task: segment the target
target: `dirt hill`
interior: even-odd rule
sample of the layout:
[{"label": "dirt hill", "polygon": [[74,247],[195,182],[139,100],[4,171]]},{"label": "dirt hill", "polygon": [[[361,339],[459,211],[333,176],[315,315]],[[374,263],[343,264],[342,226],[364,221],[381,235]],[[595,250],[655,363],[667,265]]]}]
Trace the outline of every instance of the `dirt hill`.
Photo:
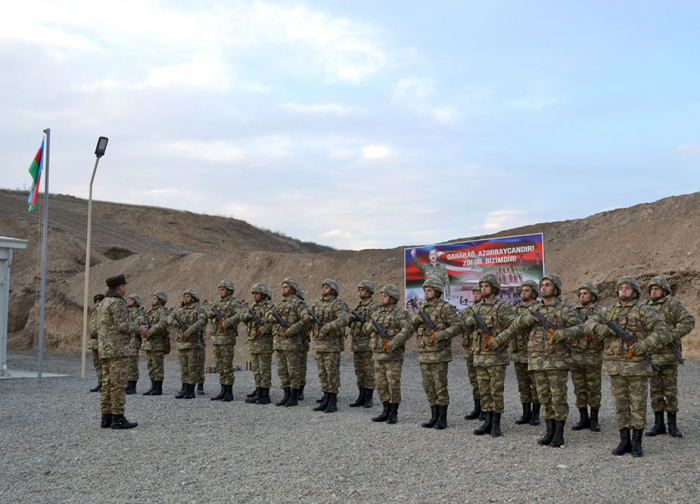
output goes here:
[{"label": "dirt hill", "polygon": [[[402,248],[384,250],[338,251],[256,228],[240,220],[158,208],[102,202],[93,202],[93,242],[90,293],[104,292],[104,277],[124,272],[129,280],[128,291],[147,295],[159,288],[167,292],[173,305],[186,287],[197,289],[203,299],[216,300],[218,281],[227,277],[236,283],[236,297],[250,301],[249,287],[258,280],[267,283],[277,295],[282,278],[296,276],[312,301],[320,296],[320,282],[330,276],[340,282],[344,300],[355,302],[355,287],[362,278],[369,278],[378,285],[389,283],[403,284]],[[599,285],[602,303],[610,303],[616,279],[625,274],[635,275],[643,285],[655,274],[668,277],[676,295],[697,318],[700,309],[700,262],[697,257],[700,238],[700,208],[700,192],[602,213],[583,219],[537,224],[493,234],[497,236],[544,232],[546,270],[562,275],[566,301],[575,301],[575,289],[581,281],[590,280]],[[79,351],[81,336],[87,201],[59,194],[50,198],[49,262],[47,270],[46,349],[56,351]],[[13,191],[0,191],[0,235],[29,239],[29,250],[16,253],[13,267],[10,306],[10,348],[21,349],[36,346],[38,330],[40,257],[40,208],[30,214],[26,212],[26,194]],[[684,340],[685,357],[700,357],[700,340],[697,329]],[[247,359],[247,345],[243,336],[237,348],[237,362]]]}]

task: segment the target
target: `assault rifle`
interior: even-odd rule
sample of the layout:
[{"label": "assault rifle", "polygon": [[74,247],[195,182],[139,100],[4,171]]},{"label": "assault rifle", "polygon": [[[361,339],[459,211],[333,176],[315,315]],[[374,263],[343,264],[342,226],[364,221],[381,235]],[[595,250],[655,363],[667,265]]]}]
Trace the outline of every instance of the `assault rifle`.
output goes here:
[{"label": "assault rifle", "polygon": [[[175,310],[171,310],[171,312],[178,325],[183,332],[187,330],[187,328],[180,318]],[[183,335],[184,342],[188,342],[188,338]]]},{"label": "assault rifle", "polygon": [[[284,332],[284,338],[287,339],[287,330],[289,326],[282,318],[278,313],[274,311],[270,311],[271,315],[275,318],[276,322],[283,328]],[[305,344],[299,342],[299,341],[295,336],[291,336],[292,340],[301,348],[304,350],[308,349]]]},{"label": "assault rifle", "polygon": [[[370,319],[377,332],[383,340],[382,352],[386,352],[386,347],[389,341],[390,341],[388,336],[379,323],[375,319]],[[401,361],[396,353],[396,351],[392,351],[392,354],[397,361],[401,363]]]},{"label": "assault rifle", "polygon": [[[575,310],[575,312],[577,316],[581,323],[585,323],[586,321],[583,317],[579,312]],[[592,335],[588,335],[587,338],[587,342],[589,345],[592,341]]]},{"label": "assault rifle", "polygon": [[[606,324],[612,331],[630,347],[636,343],[637,341],[631,336],[614,321],[610,321],[606,323]],[[641,355],[651,366],[654,371],[660,371],[657,365],[653,363],[651,356],[647,352]],[[630,359],[634,356],[630,349],[627,354],[627,358]]]},{"label": "assault rifle", "polygon": [[[429,342],[432,345],[434,341],[434,337],[437,331],[437,329],[427,314],[423,311],[418,311],[419,315],[423,321],[424,325],[430,329],[431,335]],[[439,341],[441,347],[443,351],[447,351],[445,345],[443,341]]]},{"label": "assault rifle", "polygon": [[358,321],[362,324],[364,324],[367,322],[359,313],[354,310],[350,309],[350,312],[356,319]]},{"label": "assault rifle", "polygon": [[680,349],[676,344],[672,343],[673,344],[670,344],[669,348],[673,351],[674,355],[680,364],[682,365],[684,364],[684,360],[682,357],[682,353]]},{"label": "assault rifle", "polygon": [[[264,325],[263,323],[256,314],[251,308],[247,307],[248,310],[251,316],[252,316],[257,328],[256,335],[257,336],[259,336],[261,327]],[[268,344],[272,344],[267,335],[263,334],[264,339],[265,339]]]},{"label": "assault rifle", "polygon": [[[478,327],[481,331],[484,336],[484,341],[483,348],[486,349],[488,348],[488,343],[493,337],[485,322],[481,316],[477,313],[473,313],[473,317]],[[501,354],[501,350],[500,348],[496,350],[498,354]]]},{"label": "assault rifle", "polygon": [[[554,345],[553,336],[558,329],[546,319],[541,313],[529,309],[529,313],[534,316],[550,335],[549,345]],[[563,345],[567,348],[567,350],[573,354],[577,353],[566,341],[562,341]]]},{"label": "assault rifle", "polygon": [[[313,311],[309,310],[308,311],[308,312],[311,317],[316,324],[321,328],[325,325],[320,319]],[[327,335],[329,341],[333,342],[334,346],[340,350],[340,346],[338,342],[333,339],[332,339],[330,335]]]},{"label": "assault rifle", "polygon": [[212,311],[216,319],[219,323],[221,329],[224,330],[224,328],[223,321],[224,323],[223,317],[216,307],[212,305],[211,307],[211,311]]}]

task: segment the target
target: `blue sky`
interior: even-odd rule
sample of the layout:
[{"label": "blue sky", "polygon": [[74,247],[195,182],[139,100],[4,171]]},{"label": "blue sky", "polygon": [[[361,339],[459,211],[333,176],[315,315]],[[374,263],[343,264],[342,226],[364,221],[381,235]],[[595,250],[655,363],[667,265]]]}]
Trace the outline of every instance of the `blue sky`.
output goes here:
[{"label": "blue sky", "polygon": [[93,187],[96,199],[162,206],[234,217],[305,240],[354,249],[437,243],[532,223],[583,217],[598,212],[700,190],[700,4],[696,2],[630,2],[490,1],[433,2],[395,1],[237,2],[124,0],[119,2],[25,0],[0,16],[0,164],[4,188],[28,187],[28,167],[45,128],[52,128],[51,191],[86,197],[97,136],[111,138]]}]

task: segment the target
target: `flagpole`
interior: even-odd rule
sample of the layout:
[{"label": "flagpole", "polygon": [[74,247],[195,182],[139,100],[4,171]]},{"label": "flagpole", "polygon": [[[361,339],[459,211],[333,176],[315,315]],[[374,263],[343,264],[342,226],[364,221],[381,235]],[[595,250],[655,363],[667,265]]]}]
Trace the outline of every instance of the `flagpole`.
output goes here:
[{"label": "flagpole", "polygon": [[39,342],[38,382],[40,385],[42,378],[44,339],[45,301],[46,274],[47,252],[48,208],[49,210],[49,175],[50,153],[50,127],[44,130],[46,136],[45,169],[45,193],[44,216],[42,251],[42,265],[41,288],[40,313]]}]

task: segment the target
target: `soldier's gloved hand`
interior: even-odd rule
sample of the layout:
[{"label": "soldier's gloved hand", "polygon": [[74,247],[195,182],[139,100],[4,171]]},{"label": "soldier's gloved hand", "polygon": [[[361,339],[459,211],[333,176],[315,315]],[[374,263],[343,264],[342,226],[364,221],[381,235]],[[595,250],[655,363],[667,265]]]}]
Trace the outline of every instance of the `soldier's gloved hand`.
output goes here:
[{"label": "soldier's gloved hand", "polygon": [[324,336],[327,336],[330,331],[330,330],[327,325],[325,325],[320,328],[320,334]]},{"label": "soldier's gloved hand", "polygon": [[449,333],[445,330],[439,330],[434,334],[433,339],[435,343],[439,343],[441,341],[445,341],[450,339],[450,337]]},{"label": "soldier's gloved hand", "polygon": [[562,330],[557,330],[552,336],[553,341],[556,345],[556,343],[560,343],[566,340],[567,338],[567,334]]},{"label": "soldier's gloved hand", "polygon": [[496,339],[497,338],[491,338],[488,343],[487,348],[489,350],[495,351],[496,350],[501,346]]},{"label": "soldier's gloved hand", "polygon": [[386,351],[388,352],[392,352],[396,350],[399,346],[398,342],[395,340],[391,340],[387,343],[386,347]]},{"label": "soldier's gloved hand", "polygon": [[642,341],[638,341],[630,347],[629,348],[633,355],[638,356],[648,352],[649,350],[649,346],[646,342]]},{"label": "soldier's gloved hand", "polygon": [[371,335],[377,332],[377,330],[375,326],[370,322],[366,322],[362,327],[363,332],[368,335]]},{"label": "soldier's gloved hand", "polygon": [[419,326],[421,323],[422,325],[422,318],[417,314],[413,314],[410,319],[411,323],[414,327]]},{"label": "soldier's gloved hand", "polygon": [[253,320],[253,318],[249,311],[248,313],[247,311],[242,314],[241,319],[244,323],[247,323]]},{"label": "soldier's gloved hand", "polygon": [[193,336],[194,332],[192,329],[193,328],[188,328],[184,333],[184,337],[187,339],[191,338]]}]

